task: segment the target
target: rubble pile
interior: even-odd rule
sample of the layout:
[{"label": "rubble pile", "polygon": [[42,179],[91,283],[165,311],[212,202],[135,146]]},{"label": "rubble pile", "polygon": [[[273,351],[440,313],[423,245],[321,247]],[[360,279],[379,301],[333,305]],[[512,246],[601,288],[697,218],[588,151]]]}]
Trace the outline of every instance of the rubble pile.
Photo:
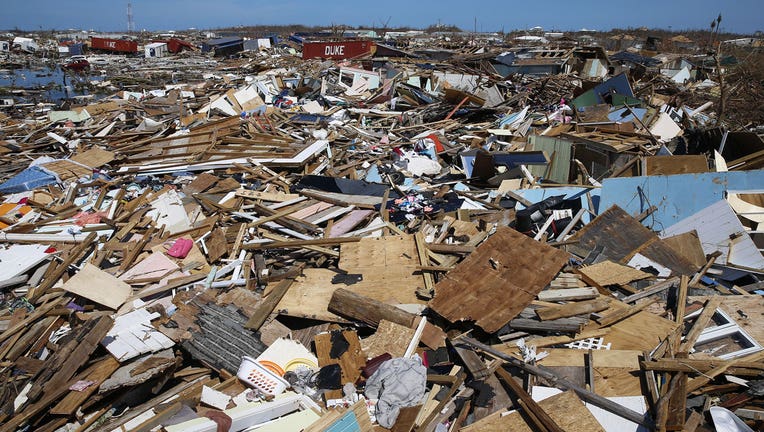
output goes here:
[{"label": "rubble pile", "polygon": [[[115,64],[100,86],[110,92],[106,97],[41,106],[18,105],[0,112],[0,431],[245,431],[497,431],[761,430],[764,417],[764,290],[764,194],[764,144],[755,124],[733,128],[718,107],[719,84],[711,75],[681,79],[691,68],[677,57],[657,65],[631,52],[610,56],[601,48],[406,51],[379,43],[375,51],[349,59],[300,59],[292,47],[270,47],[238,59],[217,59],[191,51],[159,63],[133,59]],[[727,92],[741,91],[733,78]]]}]

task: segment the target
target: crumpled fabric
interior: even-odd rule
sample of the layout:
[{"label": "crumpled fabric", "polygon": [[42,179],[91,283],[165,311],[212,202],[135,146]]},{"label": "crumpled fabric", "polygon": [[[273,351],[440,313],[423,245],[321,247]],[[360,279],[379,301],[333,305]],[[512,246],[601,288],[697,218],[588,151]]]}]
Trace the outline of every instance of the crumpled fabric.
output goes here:
[{"label": "crumpled fabric", "polygon": [[426,369],[418,355],[407,358],[395,358],[382,363],[379,368],[366,382],[365,394],[368,399],[378,399],[375,413],[377,421],[381,426],[389,429],[395,424],[401,408],[415,406],[423,399],[426,389]]}]

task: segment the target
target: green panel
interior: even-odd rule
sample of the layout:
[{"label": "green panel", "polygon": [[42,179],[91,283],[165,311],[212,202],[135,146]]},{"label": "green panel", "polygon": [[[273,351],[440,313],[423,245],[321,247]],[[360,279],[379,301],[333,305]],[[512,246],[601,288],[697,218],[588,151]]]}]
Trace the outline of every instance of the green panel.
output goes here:
[{"label": "green panel", "polygon": [[529,166],[527,167],[534,176],[542,177],[550,181],[566,185],[569,181],[570,167],[572,152],[572,142],[558,138],[534,135],[528,138],[533,150],[540,151],[545,151],[551,160],[549,166]]}]

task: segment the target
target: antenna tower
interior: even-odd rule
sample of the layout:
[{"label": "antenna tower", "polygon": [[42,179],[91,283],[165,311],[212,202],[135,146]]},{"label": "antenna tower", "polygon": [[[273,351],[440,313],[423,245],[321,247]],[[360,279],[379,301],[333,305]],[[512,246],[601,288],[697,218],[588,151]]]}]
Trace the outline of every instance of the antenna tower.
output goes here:
[{"label": "antenna tower", "polygon": [[127,9],[127,29],[128,33],[134,32],[135,31],[134,20],[133,22],[132,4],[128,2]]}]

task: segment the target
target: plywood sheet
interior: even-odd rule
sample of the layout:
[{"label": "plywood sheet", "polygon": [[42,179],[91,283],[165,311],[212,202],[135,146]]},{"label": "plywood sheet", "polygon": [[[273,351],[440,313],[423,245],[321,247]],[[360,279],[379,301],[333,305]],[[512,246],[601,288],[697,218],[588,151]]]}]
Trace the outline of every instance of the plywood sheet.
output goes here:
[{"label": "plywood sheet", "polygon": [[105,272],[92,264],[86,263],[81,270],[61,286],[63,289],[115,310],[119,308],[132,294],[132,288],[128,284]]},{"label": "plywood sheet", "polygon": [[416,330],[385,320],[381,320],[375,333],[362,341],[363,348],[369,358],[373,358],[386,353],[391,354],[393,358],[400,357],[404,355],[408,345],[414,336]]},{"label": "plywood sheet", "polygon": [[453,322],[461,320],[473,320],[487,332],[493,333],[519,314],[554,277],[568,260],[567,253],[538,242],[510,228],[500,227],[493,235],[453,269],[435,286],[436,295],[430,306],[438,313]]},{"label": "plywood sheet", "polygon": [[644,310],[637,313],[609,327],[611,330],[604,338],[604,343],[611,343],[611,349],[620,350],[628,350],[649,351],[653,349],[675,329],[677,325],[674,321],[663,318],[648,311]]},{"label": "plywood sheet", "polygon": [[646,170],[645,175],[667,175],[693,173],[700,173],[709,172],[708,163],[705,155],[674,155],[672,156],[651,156],[645,157]]},{"label": "plywood sheet", "polygon": [[607,260],[602,262],[580,268],[579,271],[596,283],[602,286],[613,285],[623,285],[635,280],[641,280],[649,277],[652,275],[630,267]]},{"label": "plywood sheet", "polygon": [[88,166],[92,168],[97,168],[114,160],[115,156],[113,152],[104,150],[97,147],[94,147],[84,152],[71,157],[72,161]]},{"label": "plywood sheet", "polygon": [[[560,428],[567,432],[604,432],[603,428],[579,398],[571,391],[567,391],[548,398],[539,402],[540,407],[544,409]],[[526,422],[522,415],[518,412],[513,412],[507,415],[501,412],[497,412],[473,424],[460,429],[465,432],[492,431],[530,432],[534,431]]]},{"label": "plywood sheet", "polygon": [[697,231],[693,230],[688,232],[668,237],[663,239],[663,242],[672,249],[695,266],[699,268],[706,264],[706,258],[704,253],[698,236]]},{"label": "plywood sheet", "polygon": [[353,290],[365,291],[370,290],[386,291],[392,288],[396,291],[395,297],[398,303],[422,303],[415,295],[417,289],[424,289],[424,280],[422,274],[416,269],[420,264],[414,237],[410,235],[397,236],[375,237],[362,238],[359,242],[341,244],[338,268],[350,273],[363,275],[363,280],[353,286]]},{"label": "plywood sheet", "polygon": [[630,256],[632,252],[647,242],[658,237],[618,206],[612,206],[578,231],[571,237],[571,241],[578,240],[581,247],[592,250],[599,246],[603,248],[602,254],[614,261],[618,262]]}]

